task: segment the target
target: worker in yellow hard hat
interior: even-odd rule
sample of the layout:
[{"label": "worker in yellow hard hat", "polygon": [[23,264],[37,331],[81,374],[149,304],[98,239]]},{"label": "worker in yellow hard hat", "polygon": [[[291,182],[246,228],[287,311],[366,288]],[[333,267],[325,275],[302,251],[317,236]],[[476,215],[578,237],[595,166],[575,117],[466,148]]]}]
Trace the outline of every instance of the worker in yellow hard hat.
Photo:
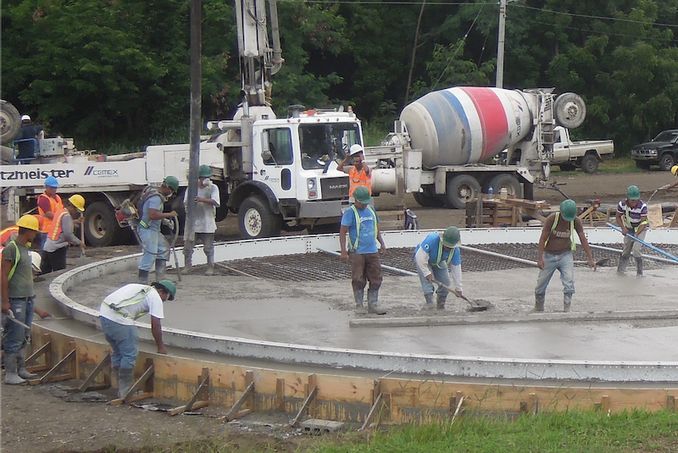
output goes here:
[{"label": "worker in yellow hard hat", "polygon": [[82,215],[85,209],[85,200],[80,194],[74,194],[65,203],[65,207],[55,215],[49,231],[47,231],[47,238],[43,247],[42,256],[42,274],[66,268],[66,255],[69,245],[74,245],[79,246],[84,249],[85,244],[76,237],[73,232],[74,221],[78,220]]},{"label": "worker in yellow hard hat", "polygon": [[[658,189],[662,189],[669,190],[677,186],[678,186],[678,180],[675,182],[661,187]],[[673,175],[673,176],[678,178],[678,165],[674,165],[670,170]]]},{"label": "worker in yellow hard hat", "polygon": [[[4,247],[18,236],[19,227],[18,223],[0,231],[0,246]],[[33,215],[38,222],[38,228],[39,226],[38,235],[43,231],[44,217],[37,215]]]}]

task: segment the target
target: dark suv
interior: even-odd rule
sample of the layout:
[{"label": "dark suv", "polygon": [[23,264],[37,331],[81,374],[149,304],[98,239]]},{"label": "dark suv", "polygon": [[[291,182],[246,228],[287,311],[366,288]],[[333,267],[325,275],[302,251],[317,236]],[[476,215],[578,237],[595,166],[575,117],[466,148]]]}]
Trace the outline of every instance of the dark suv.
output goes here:
[{"label": "dark suv", "polygon": [[658,134],[652,141],[634,146],[631,152],[631,157],[635,160],[637,168],[649,169],[651,165],[658,165],[661,170],[668,171],[678,162],[678,129],[664,131]]}]

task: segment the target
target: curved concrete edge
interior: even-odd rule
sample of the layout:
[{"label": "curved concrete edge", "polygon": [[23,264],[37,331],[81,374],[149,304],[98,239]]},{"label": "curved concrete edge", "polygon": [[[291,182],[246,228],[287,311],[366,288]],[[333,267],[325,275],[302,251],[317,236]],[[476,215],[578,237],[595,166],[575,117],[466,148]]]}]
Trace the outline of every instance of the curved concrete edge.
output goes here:
[{"label": "curved concrete edge", "polygon": [[[306,364],[313,366],[377,371],[385,373],[400,373],[421,376],[442,376],[499,379],[522,379],[621,382],[675,382],[678,371],[678,362],[618,362],[500,359],[389,353],[373,351],[318,347],[234,338],[169,328],[163,330],[166,345],[189,349],[204,350],[228,356],[286,363]],[[337,235],[319,235],[253,240],[222,244],[215,246],[215,257],[223,261],[283,254],[316,253],[317,249],[334,249],[338,243]],[[50,292],[71,317],[81,322],[98,327],[98,311],[85,307],[69,298],[65,293],[71,286],[107,273],[136,269],[141,253],[130,256],[115,258],[77,268],[58,276],[50,285]],[[539,228],[493,230],[461,230],[466,244],[505,242],[524,243],[533,242],[540,232]],[[429,233],[437,230],[383,232],[389,247],[413,247]],[[596,242],[613,242],[619,239],[618,233],[593,229],[586,233],[596,237]],[[141,340],[153,341],[149,324],[137,323]],[[668,236],[658,239],[653,236],[652,240],[669,243]],[[472,243],[468,237],[478,240]]]}]

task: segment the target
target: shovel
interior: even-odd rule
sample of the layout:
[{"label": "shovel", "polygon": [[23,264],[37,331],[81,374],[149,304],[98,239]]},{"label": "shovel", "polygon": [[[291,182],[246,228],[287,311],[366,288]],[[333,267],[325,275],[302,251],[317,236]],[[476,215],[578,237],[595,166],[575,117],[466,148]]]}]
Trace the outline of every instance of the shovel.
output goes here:
[{"label": "shovel", "polygon": [[473,301],[462,295],[457,293],[455,290],[450,287],[443,284],[435,279],[432,279],[432,282],[449,291],[469,303],[470,306],[469,311],[475,312],[478,311],[483,311],[488,310],[491,306],[490,302],[482,301]]},{"label": "shovel", "polygon": [[88,262],[85,251],[84,247],[85,245],[84,222],[80,226],[80,239],[82,244],[81,247],[81,253],[79,257],[75,259],[75,266],[81,266],[87,264]]},{"label": "shovel", "polygon": [[[595,262],[596,266],[603,266],[607,264],[610,260],[609,258],[604,258],[597,261]],[[583,264],[588,265],[588,261],[582,260],[577,260],[573,262],[575,263],[573,264]]]}]

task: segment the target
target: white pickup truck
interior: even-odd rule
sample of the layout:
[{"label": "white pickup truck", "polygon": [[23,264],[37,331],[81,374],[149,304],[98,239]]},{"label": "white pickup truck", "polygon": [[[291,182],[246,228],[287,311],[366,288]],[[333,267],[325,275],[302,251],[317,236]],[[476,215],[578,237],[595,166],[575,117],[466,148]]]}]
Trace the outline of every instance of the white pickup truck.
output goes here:
[{"label": "white pickup truck", "polygon": [[614,153],[614,144],[612,140],[581,141],[575,142],[571,141],[568,129],[559,126],[554,129],[554,157],[551,161],[551,165],[558,165],[562,171],[574,170],[576,168],[580,168],[586,173],[595,173],[598,168],[599,163],[603,162],[603,158],[611,158]]}]

